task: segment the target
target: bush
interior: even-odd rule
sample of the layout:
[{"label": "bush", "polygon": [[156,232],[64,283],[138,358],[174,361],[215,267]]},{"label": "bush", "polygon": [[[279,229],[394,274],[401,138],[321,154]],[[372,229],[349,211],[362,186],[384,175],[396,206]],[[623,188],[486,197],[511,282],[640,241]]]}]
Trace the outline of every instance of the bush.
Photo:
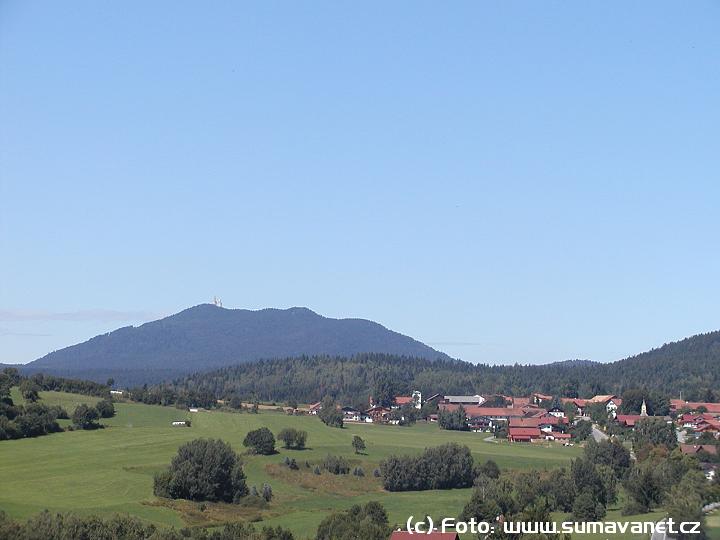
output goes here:
[{"label": "bush", "polygon": [[115,408],[113,403],[111,400],[105,399],[97,403],[96,408],[101,418],[112,418],[115,414]]},{"label": "bush", "polygon": [[90,429],[95,429],[99,427],[97,420],[101,417],[98,411],[95,407],[91,407],[85,404],[80,404],[75,410],[72,416],[72,422],[76,428],[87,430]]},{"label": "bush", "polygon": [[340,456],[327,455],[322,464],[322,468],[335,475],[346,474],[350,473],[350,467],[346,459]]},{"label": "bush", "polygon": [[241,461],[229,444],[221,440],[207,439],[196,439],[180,447],[176,456],[172,459],[169,469],[155,476],[154,493],[158,496],[177,499],[181,498],[196,501],[213,501],[236,502],[248,493]]},{"label": "bush", "polygon": [[364,477],[365,475],[364,470],[361,468],[363,467],[355,467],[353,471],[353,475],[357,477]]},{"label": "bush", "polygon": [[266,427],[263,427],[249,432],[243,442],[243,446],[247,447],[252,453],[265,455],[269,455],[275,453],[275,439],[271,431]]}]

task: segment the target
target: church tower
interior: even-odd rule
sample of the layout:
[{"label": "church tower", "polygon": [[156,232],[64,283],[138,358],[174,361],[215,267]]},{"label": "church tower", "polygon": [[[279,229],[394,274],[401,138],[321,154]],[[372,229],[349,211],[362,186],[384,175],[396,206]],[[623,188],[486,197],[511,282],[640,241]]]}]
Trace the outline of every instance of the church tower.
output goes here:
[{"label": "church tower", "polygon": [[640,416],[646,417],[647,415],[648,417],[646,403],[644,399],[643,399],[641,407]]}]

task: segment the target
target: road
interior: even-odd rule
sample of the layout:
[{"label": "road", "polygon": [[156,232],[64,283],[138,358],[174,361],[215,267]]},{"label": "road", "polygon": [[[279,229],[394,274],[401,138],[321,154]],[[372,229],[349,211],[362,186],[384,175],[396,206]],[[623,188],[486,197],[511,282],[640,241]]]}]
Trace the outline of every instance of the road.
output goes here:
[{"label": "road", "polygon": [[608,439],[608,435],[601,431],[597,426],[598,425],[593,424],[592,429],[592,435],[596,442],[600,442],[606,439]]}]

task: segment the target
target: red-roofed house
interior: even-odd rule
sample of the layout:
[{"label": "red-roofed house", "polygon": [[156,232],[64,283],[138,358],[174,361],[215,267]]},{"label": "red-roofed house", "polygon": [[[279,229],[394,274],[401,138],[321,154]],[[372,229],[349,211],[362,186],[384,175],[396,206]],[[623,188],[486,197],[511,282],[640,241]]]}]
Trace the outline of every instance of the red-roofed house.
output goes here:
[{"label": "red-roofed house", "polygon": [[543,437],[540,430],[536,428],[518,427],[516,428],[512,427],[508,429],[508,439],[512,442],[528,442],[535,440],[542,439]]},{"label": "red-roofed house", "polygon": [[390,409],[377,405],[375,405],[366,411],[367,417],[371,419],[373,423],[380,423],[387,422],[389,418],[391,411]]},{"label": "red-roofed house", "polygon": [[564,433],[558,432],[552,431],[554,432],[546,433],[544,434],[546,440],[558,440],[569,441],[572,437],[570,433]]},{"label": "red-roofed house", "polygon": [[521,408],[528,407],[532,404],[529,397],[513,397],[511,401],[512,405],[512,407],[517,408]]},{"label": "red-roofed house", "polygon": [[[525,411],[521,409],[497,407],[487,407],[466,405],[462,407],[465,409],[468,418],[484,416],[492,420],[501,420],[506,421],[512,417],[525,417]],[[440,404],[439,409],[452,412],[458,409],[461,405],[449,404]]]},{"label": "red-roofed house", "polygon": [[687,402],[682,400],[674,399],[670,400],[672,410],[673,409],[679,411],[684,408],[689,409],[693,411],[697,411],[700,407],[704,407],[708,413],[719,415],[720,413],[720,403],[700,402]]},{"label": "red-roofed house", "polygon": [[530,399],[531,397],[532,402],[537,405],[541,405],[539,404],[544,401],[549,402],[553,400],[553,396],[536,392],[536,393],[531,394]]},{"label": "red-roofed house", "polygon": [[561,402],[564,406],[568,403],[572,403],[576,408],[576,416],[584,416],[585,407],[586,407],[588,400],[579,398],[561,398]]},{"label": "red-roofed house", "polygon": [[635,415],[617,415],[615,419],[620,425],[631,428],[634,428],[636,422],[643,419],[648,418],[647,416]]},{"label": "red-roofed house", "polygon": [[416,390],[412,392],[411,396],[396,396],[394,399],[394,406],[398,407],[402,407],[404,405],[412,405],[416,408],[421,408],[422,402],[422,397],[420,391]]}]

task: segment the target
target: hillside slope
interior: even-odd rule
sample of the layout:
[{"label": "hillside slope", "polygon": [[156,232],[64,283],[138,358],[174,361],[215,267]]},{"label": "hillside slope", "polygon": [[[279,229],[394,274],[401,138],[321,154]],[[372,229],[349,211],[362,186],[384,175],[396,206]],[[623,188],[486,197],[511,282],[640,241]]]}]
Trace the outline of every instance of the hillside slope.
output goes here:
[{"label": "hillside slope", "polygon": [[27,365],[24,372],[40,372],[102,380],[113,376],[119,383],[132,384],[156,381],[184,374],[267,358],[276,358],[323,354],[345,356],[368,352],[375,352],[431,359],[448,357],[416,340],[388,329],[377,323],[361,319],[335,319],[323,317],[306,308],[249,310],[220,308],[209,303],[190,308],[171,316],[136,327],[127,327],[51,353]]}]

